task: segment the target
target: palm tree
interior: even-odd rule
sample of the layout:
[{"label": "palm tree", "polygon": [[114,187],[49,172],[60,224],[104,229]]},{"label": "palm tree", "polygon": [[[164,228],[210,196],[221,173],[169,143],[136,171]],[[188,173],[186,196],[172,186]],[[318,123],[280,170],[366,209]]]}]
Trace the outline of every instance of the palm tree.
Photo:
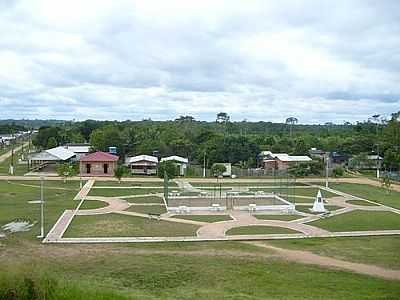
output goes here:
[{"label": "palm tree", "polygon": [[295,117],[290,117],[286,119],[286,124],[290,125],[290,137],[292,137],[292,133],[293,125],[297,124],[298,123],[298,119]]}]

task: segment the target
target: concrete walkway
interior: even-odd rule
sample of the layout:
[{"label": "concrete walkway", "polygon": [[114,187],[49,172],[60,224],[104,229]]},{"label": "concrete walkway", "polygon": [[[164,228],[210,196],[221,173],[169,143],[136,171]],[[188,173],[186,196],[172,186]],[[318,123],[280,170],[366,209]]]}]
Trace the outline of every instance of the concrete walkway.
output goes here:
[{"label": "concrete walkway", "polygon": [[92,201],[90,200],[98,201],[102,201],[108,203],[108,206],[100,208],[94,209],[81,209],[77,211],[76,215],[80,215],[82,216],[105,214],[116,212],[123,211],[129,208],[130,204],[126,201],[122,199],[106,197],[96,196],[87,196],[84,201]]},{"label": "concrete walkway", "polygon": [[325,256],[318,255],[308,251],[294,250],[283,249],[259,242],[246,242],[248,244],[263,248],[268,250],[272,250],[284,259],[298,263],[310,264],[315,265],[332,268],[338,268],[354,272],[383,278],[391,280],[400,280],[400,270],[392,270],[377,266],[360,263],[356,263],[347,261]]},{"label": "concrete walkway", "polygon": [[330,233],[327,231],[319,228],[304,224],[300,223],[294,223],[285,221],[273,220],[261,220],[256,218],[247,212],[239,211],[233,211],[229,214],[235,219],[231,221],[225,221],[214,223],[210,223],[202,227],[197,231],[197,236],[205,238],[218,238],[225,237],[228,230],[236,227],[247,226],[259,225],[275,227],[288,228],[308,236],[328,235]]},{"label": "concrete walkway", "polygon": [[[12,150],[9,150],[9,151],[1,155],[0,156],[0,163],[4,162],[6,160],[10,157],[11,157],[12,153]],[[14,154],[21,150],[22,149],[22,145],[19,146],[13,149],[14,153]],[[28,146],[28,142],[27,142],[23,144],[24,147],[27,147]]]},{"label": "concrete walkway", "polygon": [[85,198],[88,194],[93,186],[95,182],[95,180],[93,179],[89,179],[85,184],[75,197],[74,200],[81,200]]}]

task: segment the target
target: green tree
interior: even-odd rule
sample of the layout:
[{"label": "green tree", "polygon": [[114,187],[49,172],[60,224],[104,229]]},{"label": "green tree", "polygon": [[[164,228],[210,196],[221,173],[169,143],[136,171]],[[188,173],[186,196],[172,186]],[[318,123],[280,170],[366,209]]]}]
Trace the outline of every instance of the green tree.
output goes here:
[{"label": "green tree", "polygon": [[125,173],[125,171],[124,167],[119,165],[114,171],[114,177],[119,181],[117,182],[121,183],[121,180]]},{"label": "green tree", "polygon": [[214,164],[211,169],[211,174],[212,172],[213,176],[217,176],[216,177],[222,176],[223,173],[226,172],[226,168],[225,165],[221,164]]},{"label": "green tree", "polygon": [[50,137],[47,142],[47,147],[48,149],[52,148],[57,147],[57,141],[55,137]]},{"label": "green tree", "polygon": [[66,163],[65,163],[57,166],[57,172],[59,176],[63,178],[64,183],[66,183],[67,178],[75,176],[77,173],[76,167],[74,165]]},{"label": "green tree", "polygon": [[391,177],[390,179],[389,175],[385,175],[387,176],[382,177],[381,181],[381,185],[383,189],[385,189],[387,194],[390,194],[391,190]]},{"label": "green tree", "polygon": [[339,166],[335,167],[332,171],[332,173],[333,177],[337,178],[338,177],[342,177],[344,175],[344,171],[343,167]]},{"label": "green tree", "polygon": [[175,178],[176,175],[178,170],[177,171],[177,167],[175,163],[171,161],[164,161],[160,163],[158,169],[158,177],[164,179],[165,173],[167,174],[168,180]]}]

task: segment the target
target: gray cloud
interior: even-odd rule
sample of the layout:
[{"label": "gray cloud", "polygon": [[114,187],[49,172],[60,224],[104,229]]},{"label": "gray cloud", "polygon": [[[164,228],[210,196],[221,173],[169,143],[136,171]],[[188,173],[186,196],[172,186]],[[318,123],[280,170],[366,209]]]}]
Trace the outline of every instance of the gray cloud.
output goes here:
[{"label": "gray cloud", "polygon": [[48,0],[38,1],[0,1],[0,118],[137,119],[170,119],[182,114],[190,114],[198,118],[213,120],[218,111],[227,111],[236,120],[246,119],[251,120],[281,121],[293,114],[305,123],[337,122],[363,120],[376,113],[387,114],[400,109],[400,5],[398,1],[283,1],[206,1],[73,1],[57,2]]}]

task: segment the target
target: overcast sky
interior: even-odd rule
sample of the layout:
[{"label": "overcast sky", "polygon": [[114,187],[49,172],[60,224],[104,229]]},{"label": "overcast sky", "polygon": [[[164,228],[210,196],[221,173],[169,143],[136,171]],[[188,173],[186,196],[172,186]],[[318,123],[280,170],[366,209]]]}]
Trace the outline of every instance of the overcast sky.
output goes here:
[{"label": "overcast sky", "polygon": [[99,0],[31,1],[0,0],[0,118],[117,119],[139,120],[150,117],[155,120],[173,119],[180,115],[191,115],[200,120],[213,120],[219,111],[228,112],[233,120],[284,121],[287,116],[296,116],[300,123],[319,123],[364,120],[374,114],[389,114],[400,109],[400,0],[349,1],[285,1],[217,0],[103,1]]}]

